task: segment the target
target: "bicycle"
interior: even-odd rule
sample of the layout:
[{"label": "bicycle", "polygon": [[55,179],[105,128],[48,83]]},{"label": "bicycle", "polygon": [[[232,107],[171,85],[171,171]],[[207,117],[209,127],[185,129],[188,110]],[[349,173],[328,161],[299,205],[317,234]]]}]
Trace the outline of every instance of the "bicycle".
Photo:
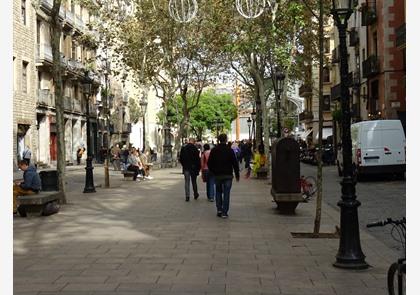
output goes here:
[{"label": "bicycle", "polygon": [[300,178],[299,183],[300,181],[301,193],[302,191],[304,201],[308,201],[315,193],[317,190],[316,179],[312,176],[308,176],[306,177],[302,175]]},{"label": "bicycle", "polygon": [[[388,270],[387,278],[387,282],[388,290],[389,295],[401,295],[406,294],[406,286],[405,282],[406,270],[406,257],[400,258],[395,262],[391,264]],[[391,232],[391,236],[396,240],[400,242],[405,252],[406,232],[406,221],[405,217],[399,220],[395,220],[388,218],[385,220],[367,224],[368,228],[372,227],[385,226],[389,224],[393,225]],[[397,233],[399,237],[394,237],[394,229]]]}]

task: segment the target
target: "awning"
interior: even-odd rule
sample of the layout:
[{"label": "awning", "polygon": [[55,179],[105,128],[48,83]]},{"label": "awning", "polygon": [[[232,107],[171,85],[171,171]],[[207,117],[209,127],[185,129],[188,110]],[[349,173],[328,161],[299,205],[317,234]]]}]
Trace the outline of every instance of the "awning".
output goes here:
[{"label": "awning", "polygon": [[[323,130],[322,139],[325,140],[330,136],[332,136],[333,132],[332,134],[332,129],[331,127],[329,128],[323,128]],[[316,136],[316,141],[319,137],[319,132]]]},{"label": "awning", "polygon": [[310,135],[312,133],[313,129],[308,129],[310,130],[307,130],[303,133],[300,135],[300,138],[304,140],[306,140],[306,137]]}]

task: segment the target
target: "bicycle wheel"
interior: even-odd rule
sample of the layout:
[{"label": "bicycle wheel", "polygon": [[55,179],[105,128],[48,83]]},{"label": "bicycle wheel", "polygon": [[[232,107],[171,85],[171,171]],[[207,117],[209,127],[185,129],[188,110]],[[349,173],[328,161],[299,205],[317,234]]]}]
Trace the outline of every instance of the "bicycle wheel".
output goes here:
[{"label": "bicycle wheel", "polygon": [[389,295],[405,295],[406,293],[405,269],[405,265],[401,265],[402,269],[401,270],[401,283],[399,284],[398,272],[398,268],[401,266],[397,263],[393,263],[389,268],[387,278]]},{"label": "bicycle wheel", "polygon": [[315,180],[315,178],[311,176],[307,176],[306,178],[305,176],[305,182],[307,183],[307,187],[309,196],[313,196],[317,190],[316,178]]}]

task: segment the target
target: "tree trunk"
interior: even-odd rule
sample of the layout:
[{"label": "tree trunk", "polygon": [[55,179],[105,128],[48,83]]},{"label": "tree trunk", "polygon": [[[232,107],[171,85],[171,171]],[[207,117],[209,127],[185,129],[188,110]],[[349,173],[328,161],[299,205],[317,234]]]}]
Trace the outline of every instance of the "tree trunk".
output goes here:
[{"label": "tree trunk", "polygon": [[55,91],[56,122],[58,138],[57,141],[57,161],[58,185],[60,194],[59,201],[62,204],[66,204],[65,185],[64,178],[65,180],[65,132],[64,123],[63,90],[62,71],[60,57],[60,50],[61,24],[59,20],[59,12],[61,4],[61,0],[54,0],[51,15],[51,43],[53,58],[53,84]]},{"label": "tree trunk", "polygon": [[318,148],[319,146],[318,154],[317,177],[317,192],[316,211],[314,223],[314,233],[317,234],[320,232],[320,228],[322,208],[322,147],[323,125],[323,110],[324,106],[323,93],[323,77],[324,55],[324,35],[323,16],[324,18],[323,0],[319,0],[319,27],[318,31],[319,45],[319,91],[318,95],[319,97],[319,127]]}]

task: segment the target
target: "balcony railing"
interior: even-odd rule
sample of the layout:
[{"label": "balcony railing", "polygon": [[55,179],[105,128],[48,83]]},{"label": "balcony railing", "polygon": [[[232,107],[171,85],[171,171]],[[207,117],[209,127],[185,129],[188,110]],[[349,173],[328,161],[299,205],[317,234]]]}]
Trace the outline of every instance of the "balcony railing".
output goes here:
[{"label": "balcony railing", "polygon": [[75,16],[75,22],[76,28],[80,30],[80,31],[84,31],[85,29],[85,25],[83,21],[79,16]]},{"label": "balcony railing", "polygon": [[53,0],[40,0],[40,8],[46,11],[51,11],[51,10],[53,6]]},{"label": "balcony railing", "polygon": [[358,104],[352,104],[352,109],[351,107],[352,113],[352,117],[355,118],[359,118],[360,116],[360,105]]},{"label": "balcony railing", "polygon": [[310,86],[306,84],[302,84],[304,85],[300,86],[299,91],[299,96],[304,97],[305,97],[312,94],[312,90],[311,86]]},{"label": "balcony railing", "polygon": [[73,110],[76,112],[80,112],[82,111],[82,107],[81,100],[76,98],[73,101]]},{"label": "balcony railing", "polygon": [[352,46],[357,46],[359,43],[359,39],[358,30],[357,32],[356,28],[352,28],[350,31],[349,38],[349,46],[354,47]]},{"label": "balcony railing", "polygon": [[75,23],[75,18],[74,13],[68,10],[67,10],[65,14],[66,18],[65,17],[66,23],[67,23],[71,25],[74,25]]},{"label": "balcony railing", "polygon": [[38,105],[46,106],[50,107],[54,107],[55,105],[54,93],[52,93],[51,94],[50,89],[37,89],[37,101]]},{"label": "balcony railing", "polygon": [[41,62],[41,63],[46,61],[52,63],[53,59],[51,46],[50,46],[46,44],[38,44],[37,49],[37,62]]},{"label": "balcony railing", "polygon": [[350,76],[351,86],[355,87],[360,86],[361,82],[360,71],[357,70],[356,72],[352,72]]},{"label": "balcony railing", "polygon": [[339,49],[337,46],[336,48],[332,50],[332,54],[331,57],[332,61],[330,62],[334,63],[338,63],[340,62],[340,58]]},{"label": "balcony railing", "polygon": [[375,55],[370,55],[366,60],[362,62],[363,72],[363,78],[368,78],[374,76],[379,73],[379,61],[377,56]]},{"label": "balcony railing", "polygon": [[395,32],[396,34],[396,47],[400,47],[405,46],[406,42],[406,27],[405,22],[404,24],[398,27]]},{"label": "balcony railing", "polygon": [[367,26],[371,25],[375,23],[377,19],[376,6],[376,0],[368,0],[362,7],[362,26]]},{"label": "balcony railing", "polygon": [[301,121],[312,120],[314,117],[312,112],[310,111],[306,111],[305,109],[305,111],[299,114],[299,121]]},{"label": "balcony railing", "polygon": [[64,96],[64,110],[69,111],[73,111],[73,99],[69,96]]}]

